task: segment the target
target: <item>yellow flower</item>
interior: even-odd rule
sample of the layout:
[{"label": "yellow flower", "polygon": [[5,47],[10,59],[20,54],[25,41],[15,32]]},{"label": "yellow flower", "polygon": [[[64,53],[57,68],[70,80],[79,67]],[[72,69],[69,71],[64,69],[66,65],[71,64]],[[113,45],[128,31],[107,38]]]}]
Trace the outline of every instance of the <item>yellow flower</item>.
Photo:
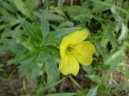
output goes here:
[{"label": "yellow flower", "polygon": [[84,30],[79,30],[72,33],[63,38],[63,39],[60,45],[60,51],[61,61],[59,65],[59,69],[61,73],[65,75],[72,74],[75,76],[78,74],[79,70],[79,63],[83,65],[90,65],[93,59],[92,58],[93,53],[95,52],[95,48],[93,44],[88,41],[84,41],[87,37],[89,33],[88,32],[86,29],[82,29]]}]

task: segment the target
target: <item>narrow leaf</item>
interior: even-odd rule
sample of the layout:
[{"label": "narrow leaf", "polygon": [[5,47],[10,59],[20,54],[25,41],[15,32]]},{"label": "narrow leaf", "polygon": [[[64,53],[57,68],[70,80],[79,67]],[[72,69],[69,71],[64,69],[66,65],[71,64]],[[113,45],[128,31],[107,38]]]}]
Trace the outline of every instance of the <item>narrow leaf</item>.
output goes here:
[{"label": "narrow leaf", "polygon": [[49,31],[50,31],[49,26],[48,16],[46,15],[48,15],[46,10],[42,13],[41,18],[41,29],[43,40],[44,43],[45,39],[45,38]]},{"label": "narrow leaf", "polygon": [[50,94],[46,96],[76,96],[76,93],[56,93],[54,94]]},{"label": "narrow leaf", "polygon": [[22,0],[13,0],[14,3],[19,11],[24,15],[29,18],[31,18],[31,14],[29,10],[25,4]]}]

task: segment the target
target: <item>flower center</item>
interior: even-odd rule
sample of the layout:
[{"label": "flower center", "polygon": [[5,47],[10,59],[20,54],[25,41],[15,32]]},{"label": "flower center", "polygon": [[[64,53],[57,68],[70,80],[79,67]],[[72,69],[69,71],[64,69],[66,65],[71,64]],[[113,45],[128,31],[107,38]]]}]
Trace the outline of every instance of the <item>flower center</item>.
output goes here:
[{"label": "flower center", "polygon": [[74,50],[73,46],[68,46],[66,51],[68,54],[72,54],[73,52],[73,48]]},{"label": "flower center", "polygon": [[67,51],[70,52],[74,49],[71,47],[67,47]]}]

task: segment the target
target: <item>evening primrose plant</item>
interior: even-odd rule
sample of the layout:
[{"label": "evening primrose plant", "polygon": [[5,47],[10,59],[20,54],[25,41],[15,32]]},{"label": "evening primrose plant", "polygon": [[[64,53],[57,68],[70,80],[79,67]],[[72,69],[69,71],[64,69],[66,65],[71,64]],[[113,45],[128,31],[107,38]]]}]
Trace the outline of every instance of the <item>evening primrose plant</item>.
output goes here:
[{"label": "evening primrose plant", "polygon": [[[58,80],[60,76],[59,77],[60,72],[66,75],[70,74],[77,75],[77,74],[79,70],[79,63],[86,65],[89,65],[92,61],[92,55],[95,51],[95,49],[93,45],[89,42],[88,41],[84,41],[88,35],[89,34],[87,30],[85,29],[81,30],[81,28],[79,27],[68,27],[70,28],[60,27],[57,28],[53,31],[49,31],[49,26],[48,19],[42,18],[46,14],[45,12],[41,15],[40,20],[41,20],[40,24],[36,22],[31,23],[26,20],[23,18],[19,18],[21,26],[21,29],[16,30],[12,32],[10,32],[11,39],[3,39],[2,42],[4,45],[8,46],[9,50],[10,50],[16,55],[15,58],[9,61],[10,64],[19,64],[19,68],[20,76],[22,77],[26,76],[32,78],[30,79],[35,79],[39,76],[44,76],[42,75],[47,74],[47,82],[50,83],[54,82]],[[62,57],[65,55],[64,51],[68,54],[73,54],[78,58],[74,63],[73,61],[73,57],[69,58],[69,56],[71,57],[72,55],[67,55],[68,57]],[[70,59],[73,65],[69,64],[67,64],[70,62],[64,59],[69,59]],[[66,68],[69,66],[74,69],[73,70],[69,69]],[[64,64],[66,63],[64,62],[68,62],[68,63]],[[75,48],[74,49],[74,50],[71,49]],[[75,68],[72,67],[76,66],[75,67]],[[63,59],[63,64],[62,62]],[[58,63],[61,62],[60,64]]]},{"label": "evening primrose plant", "polygon": [[[79,63],[85,65],[90,65],[93,59],[92,56],[95,51],[95,47],[92,43],[88,41],[84,41],[87,37],[89,35],[89,31],[86,29],[82,29],[79,27],[64,28],[58,27],[60,28],[55,29],[55,31],[49,31],[49,25],[48,20],[43,18],[39,18],[41,19],[41,24],[35,23],[31,23],[26,20],[23,18],[19,18],[21,25],[22,29],[17,31],[17,30],[12,33],[11,35],[15,34],[11,40],[7,39],[5,40],[4,38],[3,43],[7,46],[13,47],[12,51],[17,55],[14,59],[9,61],[10,65],[11,64],[15,63],[20,64],[19,69],[20,74],[21,77],[26,76],[32,78],[30,79],[35,79],[39,76],[44,76],[42,75],[47,74],[48,83],[50,83],[54,82],[58,80],[60,76],[59,77],[60,72],[65,75],[73,74],[75,77],[78,73],[80,68]],[[46,26],[44,23],[44,21],[48,23]],[[16,45],[17,46],[19,47],[17,49]],[[41,16],[45,14],[45,13],[41,15]],[[16,41],[12,40],[15,39]]]},{"label": "evening primrose plant", "polygon": [[[53,32],[47,33],[45,33],[46,37],[44,35],[36,25],[34,26],[27,21],[23,19],[21,19],[21,24],[24,29],[29,32],[30,31],[27,38],[25,40],[25,36],[23,39],[23,36],[19,38],[19,43],[21,43],[27,49],[30,54],[34,54],[35,56],[33,57],[37,56],[38,62],[35,57],[34,59],[35,59],[38,64],[38,69],[42,72],[39,72],[39,75],[43,74],[43,72],[44,69],[47,74],[49,79],[49,74],[52,77],[50,81],[58,80],[59,76],[59,71],[62,73],[65,75],[72,74],[75,76],[78,74],[79,70],[79,63],[88,66],[86,65],[90,65],[93,59],[92,60],[92,56],[95,51],[95,47],[92,43],[88,41],[84,41],[87,37],[89,34],[88,30],[86,29],[77,29],[76,27],[70,28],[65,33],[61,34],[63,32],[64,29],[63,27],[63,30],[60,28]],[[61,58],[60,63],[55,61],[58,59],[60,59]],[[52,72],[48,69],[50,68],[55,71],[52,71]],[[29,27],[29,28],[33,29],[33,30],[28,30],[28,25]],[[58,30],[61,31],[62,31],[62,32],[58,32]],[[58,72],[58,67],[59,65],[59,70]],[[38,55],[40,56],[38,58],[37,54]],[[21,68],[19,69],[22,69],[22,65]],[[66,27],[65,31],[67,29]],[[20,71],[23,72],[23,70]],[[33,35],[32,32],[32,31],[33,31]],[[35,29],[36,31],[34,31]],[[36,32],[36,34],[34,33]],[[34,37],[35,35],[35,39]],[[47,62],[47,66],[46,64]],[[43,68],[43,70],[41,69]],[[38,75],[37,73],[36,75]],[[42,24],[41,25],[42,27]],[[41,29],[42,31],[42,28]],[[59,38],[60,37],[62,38]],[[46,39],[43,39],[44,38]],[[57,41],[59,42],[56,42]],[[24,69],[24,66],[23,67]]]}]

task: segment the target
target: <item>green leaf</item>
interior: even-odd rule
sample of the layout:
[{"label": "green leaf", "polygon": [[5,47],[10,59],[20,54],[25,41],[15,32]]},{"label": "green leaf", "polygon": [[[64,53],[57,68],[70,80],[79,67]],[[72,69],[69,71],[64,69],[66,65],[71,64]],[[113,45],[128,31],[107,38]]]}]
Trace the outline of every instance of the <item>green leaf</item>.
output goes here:
[{"label": "green leaf", "polygon": [[93,70],[92,66],[82,66],[83,70],[89,74],[92,74]]},{"label": "green leaf", "polygon": [[64,36],[68,35],[70,33],[75,31],[76,30],[80,29],[80,27],[73,27],[69,28],[58,28],[56,31],[52,32],[49,33],[46,38],[46,42],[45,43],[49,45],[49,44],[52,45],[58,45],[60,43]]},{"label": "green leaf", "polygon": [[[9,39],[4,39],[0,41],[2,43],[6,46],[7,46],[7,49],[10,50],[15,53],[20,53],[25,51],[24,47],[20,44],[15,42],[15,40]],[[22,51],[21,52],[21,50],[22,50]]]},{"label": "green leaf", "polygon": [[20,21],[21,25],[26,33],[31,37],[34,37],[34,30],[35,30],[33,25],[24,19],[22,18],[20,18]]},{"label": "green leaf", "polygon": [[47,35],[50,30],[49,27],[48,14],[47,10],[45,10],[41,15],[40,20],[41,18],[41,31],[43,39],[43,42],[45,42],[46,35]]},{"label": "green leaf", "polygon": [[[46,19],[48,20],[57,22],[65,20],[65,18],[64,17],[54,13],[47,11],[46,14],[47,14],[47,18]],[[42,12],[35,12],[35,16],[38,16],[36,17],[43,19],[41,18],[45,19],[43,18],[44,16],[45,11],[40,11]]]},{"label": "green leaf", "polygon": [[122,30],[120,35],[118,39],[119,42],[123,42],[121,41],[124,40],[128,35],[127,36],[128,30],[127,26],[123,23],[122,24]]},{"label": "green leaf", "polygon": [[66,77],[62,78],[63,79],[56,81],[58,82],[54,82],[50,84],[50,83],[45,85],[44,90],[47,90],[59,84],[64,81],[65,81]]},{"label": "green leaf", "polygon": [[99,51],[99,54],[103,57],[104,57],[104,53],[99,41],[96,41],[95,44],[97,51],[98,53]]},{"label": "green leaf", "polygon": [[62,38],[70,33],[80,29],[80,27],[73,27],[69,28],[58,28],[56,31],[56,38]]},{"label": "green leaf", "polygon": [[59,21],[65,20],[63,16],[57,15],[53,13],[49,12],[47,13],[48,15],[48,20]]},{"label": "green leaf", "polygon": [[56,93],[54,94],[49,94],[46,96],[76,96],[76,93]]},{"label": "green leaf", "polygon": [[86,96],[96,96],[97,94],[98,87],[97,87],[90,89]]},{"label": "green leaf", "polygon": [[39,1],[37,0],[26,0],[24,1],[26,5],[29,10],[30,11],[34,13],[37,8],[38,10],[39,5]]},{"label": "green leaf", "polygon": [[43,56],[44,54],[43,58],[44,56],[44,69],[47,74],[47,81],[48,83],[52,83],[58,80],[59,78],[59,73],[56,62],[54,56],[52,56],[52,54],[48,52],[44,52]]},{"label": "green leaf", "polygon": [[16,12],[15,9],[11,3],[7,2],[7,0],[6,1],[4,0],[3,1],[1,0],[0,3],[3,7],[4,8],[8,10],[10,12],[16,13],[14,12]]},{"label": "green leaf", "polygon": [[119,46],[118,50],[116,50],[113,52],[109,54],[106,54],[104,60],[104,64],[109,65],[110,65],[110,71],[113,71],[116,67],[117,66],[122,62],[123,58],[122,54],[123,54],[125,50],[125,46],[123,45],[124,46]]},{"label": "green leaf", "polygon": [[35,67],[34,65],[36,65],[35,61],[35,57],[28,57],[30,58],[25,58],[21,61],[20,59],[19,62],[20,60],[19,64],[20,62],[19,70],[21,78],[23,76],[33,77],[34,77],[34,75],[32,76],[32,71],[34,66]]},{"label": "green leaf", "polygon": [[95,16],[89,13],[81,13],[83,14],[79,14],[73,17],[73,19],[79,21],[84,22],[88,21],[94,17]]},{"label": "green leaf", "polygon": [[62,10],[62,8],[50,6],[52,7],[49,8],[51,12],[56,13],[64,17],[66,17],[65,12],[64,14],[64,10]]},{"label": "green leaf", "polygon": [[129,12],[114,4],[112,4],[112,1],[111,3],[107,1],[111,1],[110,0],[105,1],[105,2],[97,0],[89,0],[91,1],[95,3],[96,3],[97,7],[99,3],[100,6],[111,7],[115,7],[119,10],[127,15],[129,14]]},{"label": "green leaf", "polygon": [[101,84],[102,82],[102,78],[100,76],[96,75],[89,75],[88,77],[94,82],[98,84]]},{"label": "green leaf", "polygon": [[69,76],[69,77],[73,84],[79,88],[79,89],[83,89],[82,88],[78,82],[71,77],[73,76]]},{"label": "green leaf", "polygon": [[29,10],[25,4],[22,0],[13,0],[14,3],[19,11],[24,15],[29,18],[32,18],[32,16]]},{"label": "green leaf", "polygon": [[7,15],[9,16],[5,16],[1,17],[2,20],[10,26],[11,26],[15,25],[19,23],[19,19],[11,15]]},{"label": "green leaf", "polygon": [[51,52],[52,55],[56,58],[60,57],[59,56],[59,50],[56,46],[50,45],[48,45],[46,46],[48,51]]},{"label": "green leaf", "polygon": [[9,15],[9,13],[5,8],[1,7],[0,8],[0,14],[7,16]]},{"label": "green leaf", "polygon": [[83,14],[88,12],[89,11],[85,8],[80,6],[67,6],[69,7],[65,7],[64,11],[65,9],[69,14],[74,15],[82,14],[83,12]]},{"label": "green leaf", "polygon": [[[112,7],[110,6],[106,6],[103,4],[100,5],[102,6],[98,6],[98,2],[93,1],[93,7],[92,12],[95,13],[100,13],[106,10],[108,10]],[[91,1],[93,0],[89,0]]]},{"label": "green leaf", "polygon": [[117,43],[116,37],[114,35],[112,31],[109,31],[109,35],[108,35],[110,40],[111,40],[112,45],[116,48],[118,46]]},{"label": "green leaf", "polygon": [[72,19],[82,22],[85,22],[94,17],[95,16],[91,14],[91,13],[87,8],[78,6],[69,6],[71,7],[67,7],[63,10],[66,10],[71,18]]},{"label": "green leaf", "polygon": [[8,24],[4,24],[0,25],[0,30],[4,29],[8,27]]},{"label": "green leaf", "polygon": [[74,25],[74,23],[69,21],[66,21],[62,23],[57,27],[60,28],[69,27],[73,27]]},{"label": "green leaf", "polygon": [[42,70],[43,62],[42,61],[44,60],[39,60],[42,58],[39,58],[37,54],[32,55],[31,53],[31,56],[22,56],[24,57],[20,60],[19,58],[18,63],[20,63],[19,71],[21,76],[28,76],[30,79],[35,80],[37,77],[38,76],[42,75],[44,70]]}]

